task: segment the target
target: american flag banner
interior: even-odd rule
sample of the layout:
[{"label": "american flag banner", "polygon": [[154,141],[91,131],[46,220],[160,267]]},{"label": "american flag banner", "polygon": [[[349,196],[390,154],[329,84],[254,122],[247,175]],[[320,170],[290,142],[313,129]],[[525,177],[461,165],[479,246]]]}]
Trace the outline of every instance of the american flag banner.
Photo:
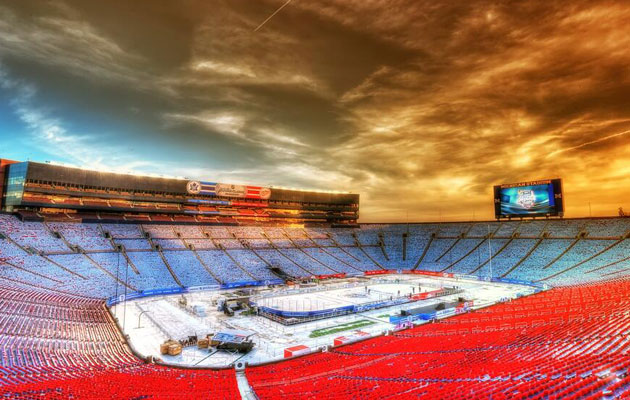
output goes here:
[{"label": "american flag banner", "polygon": [[213,196],[256,199],[268,199],[271,194],[271,189],[266,187],[238,185],[212,182],[196,181],[190,181],[187,185],[187,190],[189,194],[197,194]]},{"label": "american flag banner", "polygon": [[245,198],[258,199],[267,199],[270,197],[271,191],[270,189],[265,187],[251,186],[245,186],[246,191]]}]

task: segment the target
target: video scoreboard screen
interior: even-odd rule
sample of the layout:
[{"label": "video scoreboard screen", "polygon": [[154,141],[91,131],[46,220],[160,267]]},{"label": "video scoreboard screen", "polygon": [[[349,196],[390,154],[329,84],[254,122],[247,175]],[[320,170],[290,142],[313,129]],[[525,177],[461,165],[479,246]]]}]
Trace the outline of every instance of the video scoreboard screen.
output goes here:
[{"label": "video scoreboard screen", "polygon": [[495,218],[551,216],[562,216],[564,213],[564,208],[561,179],[554,179],[550,180],[545,180],[498,185],[494,187]]}]

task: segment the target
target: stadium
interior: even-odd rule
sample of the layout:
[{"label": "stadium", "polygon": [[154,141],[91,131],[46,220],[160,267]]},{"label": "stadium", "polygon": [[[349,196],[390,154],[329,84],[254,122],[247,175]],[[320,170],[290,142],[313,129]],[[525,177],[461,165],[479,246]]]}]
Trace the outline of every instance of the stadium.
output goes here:
[{"label": "stadium", "polygon": [[132,0],[0,0],[0,400],[138,400],[143,399],[356,400],[583,400],[630,399],[630,22],[630,3],[616,0],[528,1],[504,0]]},{"label": "stadium", "polygon": [[[359,195],[333,194],[108,173],[38,163],[2,160],[3,200],[0,235],[1,275],[1,398],[238,398],[349,398],[363,392],[368,397],[493,398],[622,398],[629,395],[630,220],[623,217],[564,219],[561,181],[541,181],[495,187],[498,220],[485,222],[358,224]],[[525,197],[549,195],[529,208],[543,218],[501,218],[530,199],[512,201],[500,191],[519,187]]]}]

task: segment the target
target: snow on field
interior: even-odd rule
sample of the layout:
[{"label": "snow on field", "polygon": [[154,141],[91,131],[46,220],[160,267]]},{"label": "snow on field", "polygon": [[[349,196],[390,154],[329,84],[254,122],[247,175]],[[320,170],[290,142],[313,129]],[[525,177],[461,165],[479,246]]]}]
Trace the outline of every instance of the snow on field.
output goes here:
[{"label": "snow on field", "polygon": [[[447,301],[456,301],[458,297],[474,300],[476,308],[492,304],[502,299],[516,297],[517,293],[528,294],[533,292],[532,288],[524,286],[413,275],[388,275],[355,284],[345,282],[321,285],[311,293],[291,294],[285,288],[263,291],[256,298],[257,303],[287,311],[312,311],[387,299],[440,288],[456,286],[464,290],[463,294],[431,299],[349,315],[304,323],[292,326],[285,326],[260,316],[239,316],[229,317],[217,310],[217,302],[226,292],[198,292],[184,295],[187,303],[200,305],[206,309],[206,317],[200,317],[181,305],[182,295],[163,296],[137,299],[112,307],[112,311],[127,334],[133,347],[143,356],[153,355],[173,364],[220,367],[228,366],[237,360],[246,361],[251,364],[281,359],[285,348],[298,345],[305,345],[313,349],[333,344],[334,338],[344,335],[351,335],[353,330],[339,332],[317,337],[309,337],[313,331],[359,321],[363,325],[360,330],[374,337],[394,328],[389,322],[389,316],[394,315],[405,309],[438,304]],[[160,356],[159,344],[169,338],[181,340],[193,335],[201,337],[226,329],[240,329],[254,332],[255,349],[245,355],[228,353],[224,351],[214,352],[187,346],[179,356]]]}]

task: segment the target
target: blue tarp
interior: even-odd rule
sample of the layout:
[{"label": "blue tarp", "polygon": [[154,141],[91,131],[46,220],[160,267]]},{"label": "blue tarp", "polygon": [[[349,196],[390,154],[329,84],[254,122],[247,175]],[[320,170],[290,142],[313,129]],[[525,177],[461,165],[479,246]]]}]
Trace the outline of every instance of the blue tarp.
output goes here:
[{"label": "blue tarp", "polygon": [[240,287],[253,286],[262,286],[282,284],[285,282],[280,279],[271,279],[273,280],[255,281],[247,281],[235,282],[219,285],[210,285],[191,287],[161,288],[128,293],[110,297],[107,301],[107,306],[111,306],[120,303],[124,301],[133,299],[153,296],[179,294],[209,290],[231,289]]},{"label": "blue tarp", "polygon": [[327,315],[331,315],[342,312],[345,313],[353,313],[364,312],[369,310],[397,305],[409,302],[408,298],[401,298],[396,300],[358,305],[352,305],[330,309],[311,311],[285,311],[262,306],[258,307],[259,311],[288,318],[304,318]]},{"label": "blue tarp", "polygon": [[508,283],[512,284],[516,284],[529,286],[538,287],[536,288],[544,287],[544,284],[523,280],[514,279],[506,278],[492,278],[492,282]]}]

